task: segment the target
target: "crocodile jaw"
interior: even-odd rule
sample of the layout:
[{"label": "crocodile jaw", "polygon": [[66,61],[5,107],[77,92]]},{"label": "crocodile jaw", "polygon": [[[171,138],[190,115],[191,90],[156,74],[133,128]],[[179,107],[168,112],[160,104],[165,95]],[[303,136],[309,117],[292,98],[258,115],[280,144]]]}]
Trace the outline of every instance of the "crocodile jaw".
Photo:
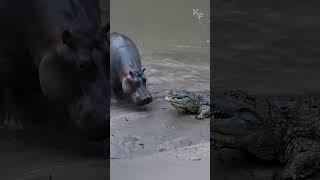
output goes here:
[{"label": "crocodile jaw", "polygon": [[166,100],[172,104],[175,108],[180,109],[184,109],[185,107],[178,103],[176,103],[172,101],[174,99],[168,96],[166,96],[165,99]]},{"label": "crocodile jaw", "polygon": [[183,101],[187,101],[182,99],[177,99],[173,97],[169,96],[167,96],[166,95],[165,100],[172,104],[172,106],[173,106],[178,109],[182,110],[186,110],[192,113],[197,113],[199,109],[198,104],[197,106],[196,102],[185,102]]},{"label": "crocodile jaw", "polygon": [[182,110],[187,108],[182,105],[177,103],[171,102],[169,103],[173,104],[171,105],[178,109],[181,109]]}]

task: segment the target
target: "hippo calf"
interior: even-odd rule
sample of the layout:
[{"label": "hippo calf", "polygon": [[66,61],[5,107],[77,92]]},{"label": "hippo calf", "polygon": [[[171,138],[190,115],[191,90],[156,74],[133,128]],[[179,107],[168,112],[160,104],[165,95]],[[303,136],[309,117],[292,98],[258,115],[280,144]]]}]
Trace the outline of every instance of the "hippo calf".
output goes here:
[{"label": "hippo calf", "polygon": [[152,101],[152,97],[150,92],[148,91],[146,83],[147,79],[144,74],[145,68],[142,69],[141,65],[141,61],[139,52],[136,46],[133,41],[126,36],[122,34],[114,32],[110,36],[110,79],[110,83],[112,90],[111,92],[113,96],[119,99],[126,98],[133,101],[134,105],[141,106],[148,104]]}]

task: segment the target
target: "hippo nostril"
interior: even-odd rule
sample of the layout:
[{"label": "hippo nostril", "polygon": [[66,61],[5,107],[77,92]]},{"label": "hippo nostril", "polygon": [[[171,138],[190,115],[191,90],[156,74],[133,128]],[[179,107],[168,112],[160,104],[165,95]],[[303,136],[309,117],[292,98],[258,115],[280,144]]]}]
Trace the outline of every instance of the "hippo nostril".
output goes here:
[{"label": "hippo nostril", "polygon": [[144,104],[147,104],[151,102],[152,101],[152,97],[148,97],[144,99]]}]

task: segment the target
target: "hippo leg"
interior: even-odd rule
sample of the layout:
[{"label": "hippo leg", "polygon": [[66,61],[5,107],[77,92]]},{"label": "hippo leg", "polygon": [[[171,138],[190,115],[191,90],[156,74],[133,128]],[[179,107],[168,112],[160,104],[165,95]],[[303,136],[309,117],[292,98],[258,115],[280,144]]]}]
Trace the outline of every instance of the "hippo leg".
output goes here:
[{"label": "hippo leg", "polygon": [[117,103],[119,100],[117,97],[116,93],[112,88],[110,93],[111,95],[111,100],[110,98],[111,102],[112,103]]},{"label": "hippo leg", "polygon": [[18,67],[15,63],[15,59],[3,57],[1,55],[0,62],[0,79],[1,85],[0,89],[1,103],[1,126],[2,126],[15,129],[21,129],[22,127],[20,120],[18,120],[20,115],[17,114],[15,109],[18,109],[18,107],[14,107],[20,104],[16,101],[14,96],[15,96],[12,90],[13,89],[8,87],[16,86],[18,83],[20,69]]},{"label": "hippo leg", "polygon": [[118,89],[111,91],[111,95],[112,99],[111,102],[116,103],[131,103],[133,102],[131,98],[130,99],[130,95],[126,94],[121,90],[123,89]]},{"label": "hippo leg", "polygon": [[111,82],[111,88],[112,86],[111,90],[112,88],[111,93],[111,97],[114,99],[118,100],[122,100],[126,98],[127,97],[122,90],[121,84],[119,83],[115,83]]},{"label": "hippo leg", "polygon": [[3,122],[4,126],[8,128],[8,129],[19,130],[23,129],[23,118],[25,117],[23,111],[24,108],[23,107],[22,102],[20,98],[15,96],[15,93],[11,92],[11,90],[10,88],[6,88],[4,91],[4,99],[3,97],[4,103],[3,102],[5,111],[4,114],[4,118]]}]

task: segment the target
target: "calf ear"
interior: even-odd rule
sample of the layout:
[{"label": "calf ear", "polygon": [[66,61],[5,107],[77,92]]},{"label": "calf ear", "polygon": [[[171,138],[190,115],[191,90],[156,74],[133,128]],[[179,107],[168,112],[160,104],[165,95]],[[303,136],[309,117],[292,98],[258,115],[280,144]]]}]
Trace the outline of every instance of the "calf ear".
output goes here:
[{"label": "calf ear", "polygon": [[50,100],[59,101],[66,101],[70,98],[72,98],[72,94],[75,94],[79,83],[78,82],[77,74],[74,69],[70,64],[60,60],[59,59],[58,55],[52,54],[54,55],[50,54],[43,57],[39,69],[39,77],[41,88],[43,92]]}]

